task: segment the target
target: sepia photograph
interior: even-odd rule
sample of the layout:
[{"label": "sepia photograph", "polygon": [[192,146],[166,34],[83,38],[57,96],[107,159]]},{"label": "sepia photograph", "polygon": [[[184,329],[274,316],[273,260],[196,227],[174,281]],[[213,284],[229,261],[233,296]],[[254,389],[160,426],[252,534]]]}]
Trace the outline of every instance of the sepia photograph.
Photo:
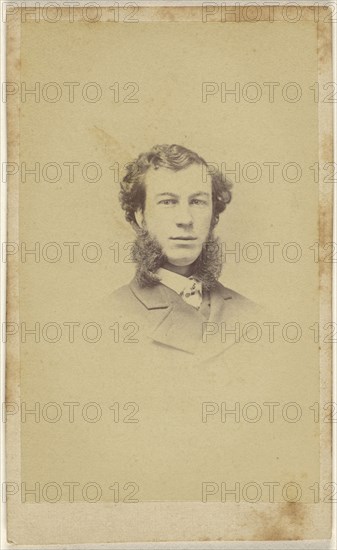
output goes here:
[{"label": "sepia photograph", "polygon": [[121,183],[120,202],[126,218],[135,231],[136,239],[132,254],[136,267],[135,277],[131,282],[114,292],[112,296],[111,311],[121,311],[130,319],[137,319],[153,343],[198,355],[198,344],[204,347],[208,335],[213,333],[219,323],[228,321],[235,316],[236,321],[244,319],[243,313],[254,315],[254,303],[233,290],[225,287],[218,281],[222,268],[222,250],[214,231],[220,216],[230,201],[232,184],[219,170],[209,166],[198,154],[184,147],[174,144],[156,146],[127,165],[127,172]]},{"label": "sepia photograph", "polygon": [[17,2],[2,2],[2,265],[2,502],[3,548],[150,549],[330,550],[335,547],[336,480],[334,447],[337,412],[335,385],[336,305],[335,275],[336,271],[334,113],[336,100],[335,63],[336,2],[93,1]]}]

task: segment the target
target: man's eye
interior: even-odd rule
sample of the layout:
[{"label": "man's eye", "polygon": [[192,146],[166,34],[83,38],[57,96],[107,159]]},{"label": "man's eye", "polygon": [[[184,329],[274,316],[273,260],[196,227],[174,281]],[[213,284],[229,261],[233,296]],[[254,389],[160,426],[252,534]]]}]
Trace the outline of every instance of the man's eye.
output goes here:
[{"label": "man's eye", "polygon": [[191,203],[193,204],[200,205],[207,205],[207,202],[205,200],[199,199],[192,199]]},{"label": "man's eye", "polygon": [[176,199],[163,199],[158,202],[158,204],[166,205],[166,206],[174,204],[177,202]]}]

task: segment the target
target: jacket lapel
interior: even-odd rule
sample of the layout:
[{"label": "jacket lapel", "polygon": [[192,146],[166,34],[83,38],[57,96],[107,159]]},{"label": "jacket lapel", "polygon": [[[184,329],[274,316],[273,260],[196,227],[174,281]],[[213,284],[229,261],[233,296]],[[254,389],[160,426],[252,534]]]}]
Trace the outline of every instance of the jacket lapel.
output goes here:
[{"label": "jacket lapel", "polygon": [[160,284],[153,287],[140,287],[134,279],[130,285],[132,291],[137,298],[145,307],[148,311],[148,336],[154,341],[186,352],[192,354],[196,353],[196,347],[200,343],[202,336],[202,324],[205,320],[199,311],[184,302],[174,291],[170,291]]},{"label": "jacket lapel", "polygon": [[225,320],[226,317],[228,317],[228,313],[232,310],[233,303],[232,296],[229,290],[223,287],[219,282],[216,287],[212,290],[211,295],[211,310],[209,320],[209,322],[220,323]]},{"label": "jacket lapel", "polygon": [[174,301],[168,310],[167,314],[149,335],[154,341],[182,350],[191,354],[195,354],[198,346],[202,338],[202,324],[204,320],[201,314],[195,309],[188,305],[178,296],[179,301]]},{"label": "jacket lapel", "polygon": [[222,328],[225,324],[228,329],[234,329],[235,321],[238,319],[233,319],[233,313],[236,312],[237,304],[235,304],[231,292],[219,283],[218,283],[211,293],[211,307],[210,316],[204,327],[204,341],[202,344],[202,358],[214,357],[221,354],[222,352],[235,344],[235,337],[232,336],[222,339]]},{"label": "jacket lapel", "polygon": [[[224,321],[229,329],[233,329],[235,322],[239,320],[237,316],[237,305],[232,298],[232,293],[219,283],[211,293],[211,308],[209,320],[205,319],[200,312],[184,302],[175,292],[169,290],[161,284],[150,287],[140,287],[134,278],[130,285],[132,292],[145,308],[144,317],[147,326],[146,333],[151,340],[169,347],[178,349],[193,355],[197,355],[200,360],[218,355],[235,343],[235,339],[232,335],[222,340],[221,325]],[[207,330],[208,337],[203,340],[203,333]]]}]

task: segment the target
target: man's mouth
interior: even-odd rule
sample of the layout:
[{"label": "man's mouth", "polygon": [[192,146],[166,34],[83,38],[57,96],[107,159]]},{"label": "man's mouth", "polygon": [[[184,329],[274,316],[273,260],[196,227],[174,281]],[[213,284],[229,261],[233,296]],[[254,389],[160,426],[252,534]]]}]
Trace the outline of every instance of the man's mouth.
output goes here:
[{"label": "man's mouth", "polygon": [[178,236],[176,237],[170,237],[171,240],[181,240],[186,241],[197,240],[197,238],[196,237],[188,236]]}]

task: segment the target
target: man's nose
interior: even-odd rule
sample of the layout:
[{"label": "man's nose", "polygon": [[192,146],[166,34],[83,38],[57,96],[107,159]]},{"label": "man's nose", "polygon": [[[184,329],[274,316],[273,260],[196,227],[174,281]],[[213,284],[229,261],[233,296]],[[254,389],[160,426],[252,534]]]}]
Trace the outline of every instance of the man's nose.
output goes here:
[{"label": "man's nose", "polygon": [[193,221],[193,220],[189,205],[186,205],[180,204],[176,210],[176,212],[175,221],[177,225],[192,225]]}]

